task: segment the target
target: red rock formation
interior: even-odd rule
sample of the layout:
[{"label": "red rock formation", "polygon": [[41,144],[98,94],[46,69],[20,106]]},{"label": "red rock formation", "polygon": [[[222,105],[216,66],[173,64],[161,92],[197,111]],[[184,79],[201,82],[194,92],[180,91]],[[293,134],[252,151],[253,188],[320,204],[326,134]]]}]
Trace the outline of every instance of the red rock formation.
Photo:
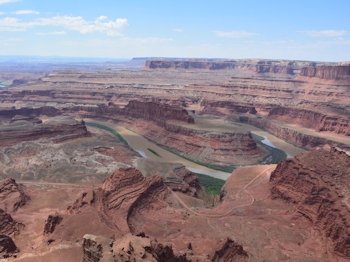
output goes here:
[{"label": "red rock formation", "polygon": [[267,73],[293,75],[295,71],[299,69],[303,65],[311,65],[311,62],[292,61],[278,60],[247,60],[243,59],[239,60],[226,60],[219,60],[214,61],[200,60],[180,61],[170,60],[147,60],[146,62],[145,69],[179,69],[194,70],[198,69],[213,70],[238,70],[243,72],[248,70],[255,73]]},{"label": "red rock formation", "polygon": [[53,233],[57,225],[60,224],[63,219],[61,216],[57,215],[49,215],[47,220],[45,222],[44,231],[44,235]]},{"label": "red rock formation", "polygon": [[113,261],[113,255],[112,250],[113,240],[110,238],[98,236],[90,235],[88,234],[84,236],[83,243],[83,262],[90,262],[109,261]]},{"label": "red rock formation", "polygon": [[162,261],[187,262],[186,255],[175,255],[171,246],[163,245],[155,240],[151,240],[150,238],[146,237],[135,236],[128,234],[126,236],[113,242],[113,240],[109,238],[91,235],[84,235],[83,250],[84,253],[83,262],[111,261],[113,260],[122,262],[137,261],[161,262]]},{"label": "red rock formation", "polygon": [[176,176],[177,177],[167,177],[164,181],[164,182],[168,188],[169,187],[172,191],[177,191],[182,193],[193,197],[197,197],[199,191],[203,190],[203,188],[200,183],[198,179],[198,177],[181,165],[182,166],[176,167],[172,170]]},{"label": "red rock formation", "polygon": [[48,116],[57,116],[60,114],[58,109],[57,109],[53,107],[46,106],[44,107],[38,107],[32,108],[30,107],[26,107],[18,109],[13,108],[11,109],[6,109],[0,110],[0,118],[10,119],[18,115],[30,117],[35,116],[45,115]]},{"label": "red rock formation", "polygon": [[303,153],[292,159],[283,160],[272,174],[270,180],[272,184],[271,191],[272,198],[281,199],[294,204],[297,211],[302,214],[312,222],[315,229],[319,230],[323,236],[327,238],[332,244],[334,251],[339,255],[350,259],[350,247],[349,243],[350,235],[350,190],[350,157],[344,153],[333,148],[329,152],[323,149],[312,152]]},{"label": "red rock formation", "polygon": [[10,214],[8,214],[1,209],[0,210],[0,234],[5,235],[10,235],[14,233],[16,234],[19,233],[20,225],[14,220],[13,219]]},{"label": "red rock formation", "polygon": [[17,184],[14,179],[9,178],[0,182],[0,208],[9,213],[14,212],[21,206],[25,205],[25,204],[30,198],[24,191],[24,190],[23,186]]},{"label": "red rock formation", "polygon": [[137,169],[131,168],[123,168],[116,171],[113,175],[106,178],[101,189],[101,191],[97,192],[98,195],[103,194],[102,201],[104,207],[104,211],[114,222],[117,227],[124,232],[129,232],[129,225],[127,224],[128,219],[132,212],[137,212],[137,209],[146,210],[158,209],[165,206],[162,200],[167,193],[168,195],[167,189],[164,184],[162,179],[160,176],[144,177]]},{"label": "red rock formation", "polygon": [[16,246],[12,239],[9,236],[3,235],[0,234],[0,258],[4,258],[3,259],[11,257],[13,254],[19,252],[19,251]]},{"label": "red rock formation", "polygon": [[350,65],[335,65],[331,66],[327,66],[309,67],[305,67],[301,68],[300,72],[300,76],[313,77],[314,77],[327,80],[350,80]]},{"label": "red rock formation", "polygon": [[[211,114],[215,115],[215,112],[219,111],[216,109],[220,108],[223,108],[228,110],[228,112],[225,112],[223,115],[234,113],[242,114],[247,113],[252,114],[256,114],[257,112],[254,106],[250,105],[246,105],[242,104],[242,105],[235,103],[237,102],[229,101],[213,101],[203,100],[200,105],[205,107],[204,108],[201,113],[207,114]],[[217,112],[220,113],[220,112],[221,111]]]},{"label": "red rock formation", "polygon": [[329,145],[341,148],[346,150],[350,150],[350,145],[331,140],[321,137],[305,134],[289,128],[281,126],[273,122],[263,119],[253,118],[249,118],[248,123],[268,131],[274,135],[278,137],[288,141],[296,145],[309,149],[314,149],[325,145]]},{"label": "red rock formation", "polygon": [[169,120],[176,120],[187,123],[194,123],[193,117],[189,116],[187,111],[181,107],[171,106],[170,105],[151,102],[130,101],[123,111],[127,115],[136,118],[141,118],[145,120],[149,120],[161,125],[165,125],[165,122]]},{"label": "red rock formation", "polygon": [[56,142],[60,142],[69,139],[83,137],[88,135],[88,133],[84,122],[82,121],[79,122],[70,117],[64,116],[59,116],[53,118],[46,122],[41,124],[33,124],[27,121],[17,121],[13,123],[6,125],[2,125],[0,128],[0,146],[9,146],[20,143],[24,141],[30,141],[45,138],[52,138]]},{"label": "red rock formation", "polygon": [[243,262],[247,262],[249,259],[248,253],[244,251],[242,246],[238,244],[228,237],[227,239],[223,240],[218,243],[217,244],[215,250],[211,256],[211,261],[216,262],[224,262],[228,261]]},{"label": "red rock formation", "polygon": [[350,118],[346,118],[339,116],[331,116],[309,110],[304,109],[281,107],[276,107],[271,110],[268,115],[268,118],[279,121],[290,123],[297,124],[303,127],[314,129],[316,131],[320,132],[324,131],[331,132],[338,134],[341,134],[346,136],[350,136]]},{"label": "red rock formation", "polygon": [[[224,132],[220,133],[202,130],[198,130],[183,126],[176,122],[170,120],[192,122],[193,118],[189,116],[184,109],[175,108],[154,103],[132,102],[129,110],[129,104],[123,109],[114,106],[86,107],[73,107],[64,111],[78,114],[82,117],[102,119],[112,119],[118,122],[122,122],[122,125],[131,129],[150,140],[158,144],[166,147],[194,160],[205,163],[229,165],[232,165],[238,162],[245,164],[257,163],[257,159],[262,157],[264,153],[257,146],[249,132],[242,132],[238,133],[230,132]],[[165,113],[160,113],[163,107],[171,109]],[[135,118],[141,119],[135,122]],[[152,117],[154,115],[159,117]]]}]

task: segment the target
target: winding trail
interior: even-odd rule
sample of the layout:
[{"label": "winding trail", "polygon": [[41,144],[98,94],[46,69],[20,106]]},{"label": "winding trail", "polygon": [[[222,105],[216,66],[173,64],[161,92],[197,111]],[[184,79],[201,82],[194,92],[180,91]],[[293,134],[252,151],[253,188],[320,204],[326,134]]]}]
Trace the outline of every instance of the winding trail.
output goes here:
[{"label": "winding trail", "polygon": [[[227,216],[230,213],[235,209],[243,207],[252,205],[254,203],[255,199],[248,191],[247,188],[253,183],[261,176],[271,169],[273,169],[276,167],[269,167],[265,169],[260,173],[253,179],[247,184],[245,185],[244,190],[251,198],[251,200],[249,203],[240,205],[234,206],[226,212],[222,214],[215,215],[205,214],[199,213],[193,210],[185,203],[171,190],[170,190],[177,200],[189,211],[198,216],[209,218],[218,218]],[[212,227],[210,224],[209,225]]]}]

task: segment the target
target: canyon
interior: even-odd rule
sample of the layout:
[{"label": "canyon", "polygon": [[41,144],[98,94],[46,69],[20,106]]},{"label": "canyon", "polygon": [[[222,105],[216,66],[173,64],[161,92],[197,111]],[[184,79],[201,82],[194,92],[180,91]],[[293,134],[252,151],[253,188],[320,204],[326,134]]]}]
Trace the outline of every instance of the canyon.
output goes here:
[{"label": "canyon", "polygon": [[[276,261],[350,261],[349,237],[350,107],[350,64],[306,61],[247,59],[198,59],[136,58],[123,64],[99,64],[66,68],[62,65],[45,69],[8,67],[0,72],[1,78],[12,84],[0,91],[0,257],[12,261]],[[220,193],[210,193],[202,177],[193,172],[213,174],[215,168],[226,172]],[[263,144],[268,137],[277,142],[274,146]],[[142,143],[142,147],[136,147],[135,143]]]}]

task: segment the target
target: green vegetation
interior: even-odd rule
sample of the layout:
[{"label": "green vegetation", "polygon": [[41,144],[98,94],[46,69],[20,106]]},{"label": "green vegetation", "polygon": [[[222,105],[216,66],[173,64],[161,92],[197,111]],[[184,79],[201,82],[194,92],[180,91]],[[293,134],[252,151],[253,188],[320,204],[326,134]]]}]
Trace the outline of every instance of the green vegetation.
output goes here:
[{"label": "green vegetation", "polygon": [[161,158],[162,158],[157,152],[149,148],[147,148],[148,150],[149,151],[155,155]]},{"label": "green vegetation", "polygon": [[268,152],[268,155],[264,157],[264,159],[260,161],[260,163],[265,164],[277,164],[281,161],[287,157],[287,154],[282,150],[275,148],[274,148],[263,143],[262,142],[264,139],[264,137],[259,136],[255,134],[252,134],[252,136],[255,142],[260,145],[264,147]]},{"label": "green vegetation", "polygon": [[210,194],[215,195],[219,195],[221,191],[222,186],[224,185],[225,181],[217,178],[212,177],[207,175],[197,173],[193,173],[198,177],[200,184],[204,186],[207,193]]},{"label": "green vegetation", "polygon": [[178,156],[194,163],[199,165],[207,167],[211,169],[212,169],[229,173],[232,173],[236,168],[236,166],[232,165],[233,166],[228,166],[216,165],[212,164],[204,163],[191,159],[176,152],[166,147],[162,146],[164,149]]},{"label": "green vegetation", "polygon": [[117,132],[114,129],[102,124],[93,122],[86,122],[84,123],[88,126],[94,127],[105,130],[109,132],[114,135],[114,136],[118,138],[118,140],[128,146],[129,146],[128,142]]}]

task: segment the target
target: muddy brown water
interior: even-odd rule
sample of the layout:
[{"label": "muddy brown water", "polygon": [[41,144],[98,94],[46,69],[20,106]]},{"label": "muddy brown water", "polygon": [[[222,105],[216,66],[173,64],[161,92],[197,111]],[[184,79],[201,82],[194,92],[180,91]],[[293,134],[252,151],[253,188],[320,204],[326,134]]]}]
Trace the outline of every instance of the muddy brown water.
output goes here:
[{"label": "muddy brown water", "polygon": [[[232,174],[208,168],[204,166],[194,163],[176,155],[168,151],[148,140],[144,137],[119,125],[108,122],[98,121],[91,119],[84,119],[87,121],[98,123],[108,126],[116,130],[129,144],[131,148],[138,152],[141,156],[158,162],[175,163],[180,163],[193,172],[204,174],[217,178],[225,180]],[[252,129],[251,131],[256,134],[265,137],[268,145],[276,147],[286,152],[288,156],[293,156],[305,150],[294,146],[270,134],[252,126],[246,125],[242,125],[239,129]],[[217,131],[234,131],[234,125],[223,120],[220,122],[220,126]],[[160,158],[148,150],[149,149],[153,150],[161,156]],[[214,124],[221,120],[216,119]],[[208,119],[208,123],[210,123],[210,119]],[[210,127],[210,124],[207,126]]]}]

